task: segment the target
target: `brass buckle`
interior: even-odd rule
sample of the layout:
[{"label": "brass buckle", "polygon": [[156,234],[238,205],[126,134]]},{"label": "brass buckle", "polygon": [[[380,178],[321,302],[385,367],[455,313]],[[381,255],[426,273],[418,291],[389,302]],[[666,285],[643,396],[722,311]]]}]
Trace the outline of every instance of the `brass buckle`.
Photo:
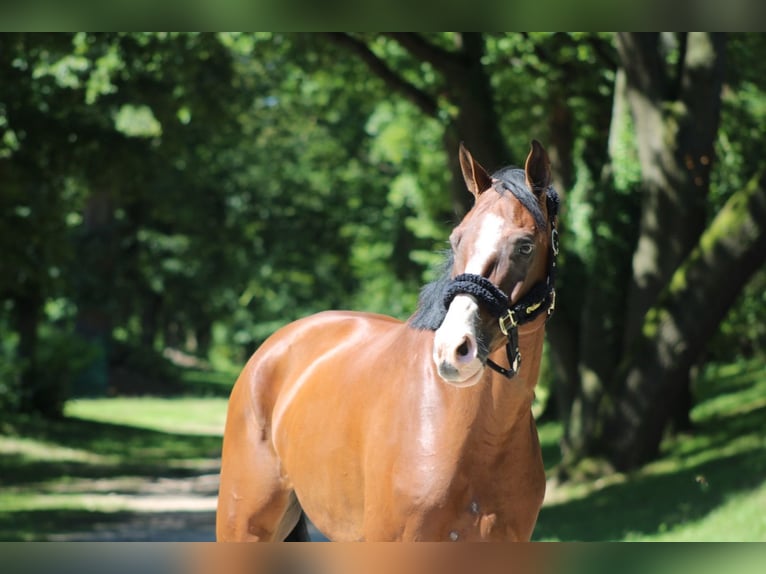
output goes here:
[{"label": "brass buckle", "polygon": [[533,304],[529,306],[525,309],[526,314],[529,315],[535,311],[537,309],[543,304],[543,300]]},{"label": "brass buckle", "polygon": [[508,338],[510,329],[517,327],[518,323],[512,310],[508,310],[508,312],[503,316],[499,318],[499,325],[502,332]]}]

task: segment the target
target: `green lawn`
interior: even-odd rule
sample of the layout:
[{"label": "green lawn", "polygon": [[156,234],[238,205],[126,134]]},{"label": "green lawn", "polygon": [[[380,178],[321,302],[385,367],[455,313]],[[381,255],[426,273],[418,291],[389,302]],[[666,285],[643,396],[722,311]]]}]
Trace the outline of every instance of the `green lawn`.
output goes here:
[{"label": "green lawn", "polygon": [[[766,541],[766,366],[760,362],[707,367],[696,387],[697,402],[692,412],[695,432],[664,441],[662,458],[631,474],[613,476],[593,484],[565,485],[541,511],[534,537],[538,540],[627,541]],[[550,468],[557,463],[557,445],[560,434],[559,425],[551,424],[540,429],[546,464]]]},{"label": "green lawn", "polygon": [[93,496],[102,487],[119,494],[133,490],[141,483],[162,478],[177,478],[215,471],[215,461],[219,457],[227,400],[224,391],[204,397],[184,396],[176,398],[113,398],[72,400],[66,405],[65,418],[59,422],[19,417],[0,424],[0,541],[41,540],[51,533],[89,529],[96,523],[118,522],[130,516],[121,505],[119,496]]},{"label": "green lawn", "polygon": [[[94,503],[87,488],[105,480],[113,488],[129,490],[132,484],[161,477],[181,477],[214,471],[215,459],[219,457],[228,390],[233,380],[230,375],[208,376],[192,372],[188,381],[190,394],[176,398],[117,398],[78,400],[67,403],[65,420],[51,422],[22,418],[0,421],[0,540],[42,540],[50,533],[86,529],[92,524],[124,520],[128,515],[125,509],[101,496]],[[662,458],[630,475],[615,475],[595,482],[563,485],[549,491],[533,537],[537,540],[621,540],[766,541],[766,365],[754,363],[707,367],[696,390],[697,403],[693,411],[694,433],[665,441]],[[561,430],[558,424],[545,424],[539,428],[546,467],[551,470],[558,461],[558,442]]]}]

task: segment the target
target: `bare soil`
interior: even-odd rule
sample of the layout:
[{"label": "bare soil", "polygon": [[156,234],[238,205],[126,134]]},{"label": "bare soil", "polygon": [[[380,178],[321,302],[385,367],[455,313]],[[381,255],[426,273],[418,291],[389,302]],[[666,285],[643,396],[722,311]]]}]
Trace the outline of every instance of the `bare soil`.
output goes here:
[{"label": "bare soil", "polygon": [[56,533],[47,538],[51,541],[117,541],[198,542],[215,540],[215,512],[219,478],[218,473],[207,473],[184,478],[137,478],[82,480],[66,485],[66,492],[73,494],[80,492],[86,495],[86,505],[93,508],[111,508],[127,514],[127,520],[119,522],[111,521],[93,524],[90,529]]}]

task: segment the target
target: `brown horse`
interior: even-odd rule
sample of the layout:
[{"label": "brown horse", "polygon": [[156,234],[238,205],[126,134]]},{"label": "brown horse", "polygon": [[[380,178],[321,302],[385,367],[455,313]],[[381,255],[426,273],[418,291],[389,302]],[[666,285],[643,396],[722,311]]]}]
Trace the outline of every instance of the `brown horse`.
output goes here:
[{"label": "brown horse", "polygon": [[324,312],[293,322],[272,335],[249,360],[232,391],[225,430],[217,518],[217,537],[219,541],[250,540],[274,541],[306,534],[303,512],[332,540],[529,540],[545,493],[545,475],[531,407],[539,372],[546,320],[554,305],[553,277],[557,250],[555,223],[558,199],[550,184],[550,163],[542,146],[534,140],[524,169],[506,168],[490,176],[461,145],[460,160],[467,187],[475,197],[475,205],[451,234],[452,254],[443,277],[422,290],[418,310],[407,322],[380,315],[356,312]]}]

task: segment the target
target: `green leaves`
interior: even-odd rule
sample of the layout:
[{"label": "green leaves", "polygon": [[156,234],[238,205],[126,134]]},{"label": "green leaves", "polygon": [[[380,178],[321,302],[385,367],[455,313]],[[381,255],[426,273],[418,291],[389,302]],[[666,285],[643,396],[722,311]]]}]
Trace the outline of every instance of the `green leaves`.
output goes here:
[{"label": "green leaves", "polygon": [[[214,332],[212,353],[238,363],[276,328],[303,315],[333,307],[364,309],[405,317],[414,309],[418,287],[430,278],[455,219],[454,208],[467,191],[453,185],[449,166],[466,134],[507,163],[522,163],[532,136],[552,148],[557,187],[563,195],[561,281],[562,315],[581,307],[590,282],[603,284],[597,303],[619,313],[635,241],[641,174],[629,110],[612,110],[617,63],[612,35],[587,33],[391,34],[352,34],[353,44],[320,34],[226,34],[80,34],[0,35],[0,275],[1,317],[8,317],[19,296],[33,285],[46,301],[66,301],[67,313],[54,318],[63,328],[73,330],[76,319],[103,302],[110,318],[109,333],[131,344],[182,345],[202,353]],[[732,37],[730,82],[726,87],[709,204],[711,217],[750,176],[764,156],[759,127],[766,121],[761,37]],[[488,79],[489,99],[475,99],[479,77],[466,64],[472,57]],[[619,330],[618,322],[607,319],[609,332]],[[101,217],[98,233],[93,232],[95,217]]]}]

